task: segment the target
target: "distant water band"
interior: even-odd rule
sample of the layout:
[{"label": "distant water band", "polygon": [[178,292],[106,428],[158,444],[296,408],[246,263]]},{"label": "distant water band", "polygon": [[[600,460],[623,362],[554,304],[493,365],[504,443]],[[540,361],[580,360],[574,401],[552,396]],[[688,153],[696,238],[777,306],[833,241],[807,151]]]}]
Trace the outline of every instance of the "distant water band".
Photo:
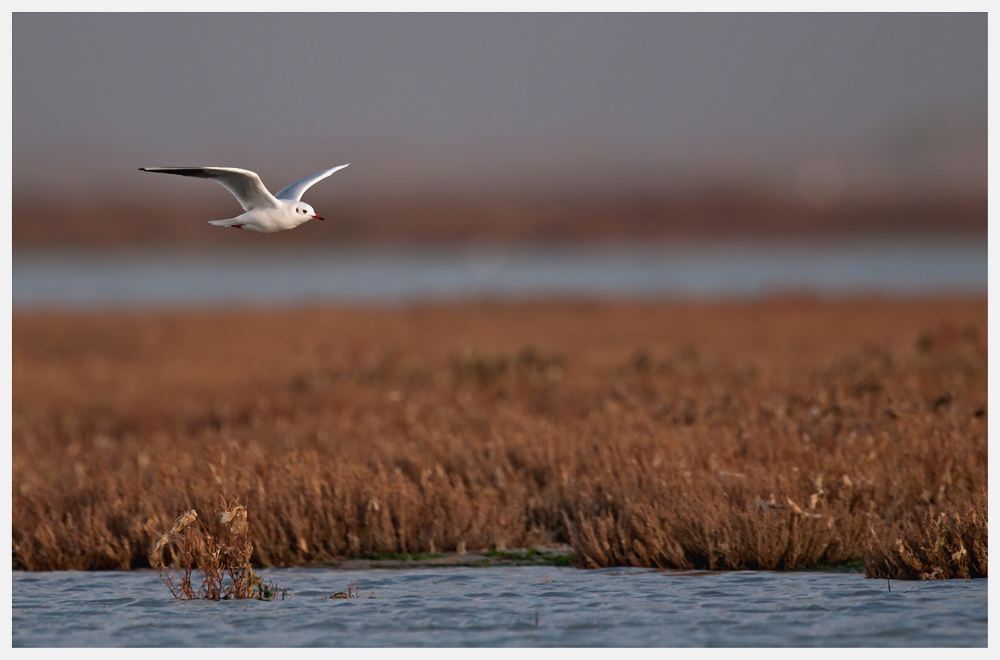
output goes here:
[{"label": "distant water band", "polygon": [[548,247],[479,247],[464,249],[398,249],[354,248],[257,251],[251,253],[155,252],[14,252],[12,292],[14,308],[170,307],[192,305],[338,303],[407,303],[428,300],[524,299],[550,297],[578,299],[636,298],[743,299],[783,293],[834,295],[887,295],[986,294],[988,285],[988,252],[986,238],[955,240],[884,240],[869,242],[767,242],[648,246]]}]

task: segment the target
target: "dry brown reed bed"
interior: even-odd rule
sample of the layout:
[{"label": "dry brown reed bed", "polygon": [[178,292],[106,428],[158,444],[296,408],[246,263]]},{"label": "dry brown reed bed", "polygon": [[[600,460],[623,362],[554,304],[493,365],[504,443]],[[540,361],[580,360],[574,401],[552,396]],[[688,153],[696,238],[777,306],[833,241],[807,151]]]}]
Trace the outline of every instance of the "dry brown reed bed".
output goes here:
[{"label": "dry brown reed bed", "polygon": [[155,542],[181,512],[194,508],[205,521],[219,519],[219,495],[248,504],[254,564],[296,565],[367,553],[419,553],[572,544],[582,567],[621,565],[726,569],[782,569],[865,560],[870,575],[904,578],[986,576],[987,398],[986,299],[825,301],[785,299],[743,304],[483,304],[386,309],[14,315],[13,329],[13,563],[21,569],[119,569],[146,565]]}]

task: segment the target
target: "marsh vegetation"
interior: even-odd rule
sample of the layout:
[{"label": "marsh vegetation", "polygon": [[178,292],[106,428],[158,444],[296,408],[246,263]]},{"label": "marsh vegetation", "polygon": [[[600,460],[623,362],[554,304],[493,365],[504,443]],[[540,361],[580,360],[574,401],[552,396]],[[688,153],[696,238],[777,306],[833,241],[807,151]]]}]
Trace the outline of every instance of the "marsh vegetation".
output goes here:
[{"label": "marsh vegetation", "polygon": [[410,555],[571,545],[577,565],[734,569],[791,569],[864,560],[870,576],[901,578],[974,577],[987,575],[987,386],[986,299],[837,301],[778,299],[752,303],[684,304],[480,304],[378,308],[13,315],[13,561],[15,569],[124,569],[151,564],[150,551],[181,513],[194,509],[201,521],[220,521],[219,495],[248,507],[247,567],[318,564],[347,556]]},{"label": "marsh vegetation", "polygon": [[208,526],[202,523],[195,510],[186,511],[176,519],[172,527],[159,538],[150,555],[150,562],[158,568],[161,580],[175,598],[182,600],[206,599],[211,600],[251,599],[272,600],[280,596],[283,601],[289,592],[270,580],[266,582],[254,571],[250,563],[253,547],[250,540],[246,506],[222,500],[218,522]]}]

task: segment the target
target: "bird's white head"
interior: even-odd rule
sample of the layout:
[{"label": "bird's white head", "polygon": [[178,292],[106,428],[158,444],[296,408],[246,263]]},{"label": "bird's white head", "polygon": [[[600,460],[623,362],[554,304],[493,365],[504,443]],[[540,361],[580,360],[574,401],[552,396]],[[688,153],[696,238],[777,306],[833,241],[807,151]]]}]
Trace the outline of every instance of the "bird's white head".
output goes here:
[{"label": "bird's white head", "polygon": [[309,219],[313,219],[324,220],[324,218],[318,215],[310,205],[303,202],[297,202],[292,205],[292,211],[295,217],[299,218],[303,222]]}]

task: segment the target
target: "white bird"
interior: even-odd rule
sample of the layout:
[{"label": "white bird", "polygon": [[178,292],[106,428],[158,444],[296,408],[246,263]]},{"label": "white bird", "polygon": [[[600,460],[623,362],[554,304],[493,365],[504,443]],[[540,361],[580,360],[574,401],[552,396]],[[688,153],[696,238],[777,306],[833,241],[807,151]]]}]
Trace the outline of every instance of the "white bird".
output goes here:
[{"label": "white bird", "polygon": [[300,201],[303,194],[308,188],[337,171],[347,167],[349,163],[307,176],[281,189],[276,195],[272,195],[265,187],[256,173],[245,169],[220,167],[160,167],[138,168],[143,171],[211,179],[222,185],[234,195],[244,209],[244,213],[232,219],[209,221],[211,225],[270,233],[292,229],[311,219],[325,220],[309,205]]}]

